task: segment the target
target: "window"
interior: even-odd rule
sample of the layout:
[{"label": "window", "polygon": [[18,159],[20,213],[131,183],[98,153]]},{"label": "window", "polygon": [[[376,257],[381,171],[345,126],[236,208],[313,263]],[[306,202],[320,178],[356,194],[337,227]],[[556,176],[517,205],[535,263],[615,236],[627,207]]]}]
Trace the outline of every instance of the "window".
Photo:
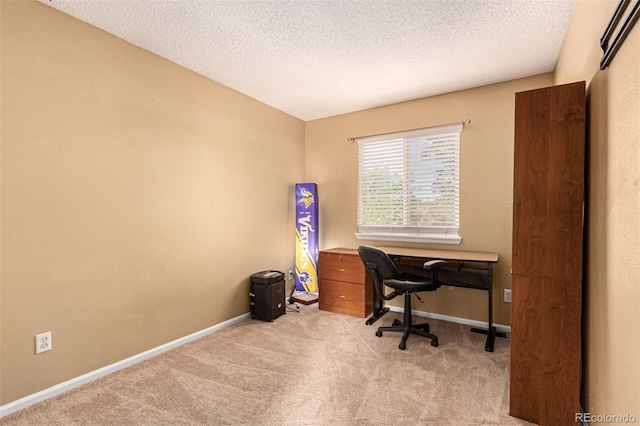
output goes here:
[{"label": "window", "polygon": [[459,244],[461,240],[459,233],[459,137],[463,124],[454,125],[362,138],[358,138],[358,173],[357,238],[372,240],[430,242]]}]

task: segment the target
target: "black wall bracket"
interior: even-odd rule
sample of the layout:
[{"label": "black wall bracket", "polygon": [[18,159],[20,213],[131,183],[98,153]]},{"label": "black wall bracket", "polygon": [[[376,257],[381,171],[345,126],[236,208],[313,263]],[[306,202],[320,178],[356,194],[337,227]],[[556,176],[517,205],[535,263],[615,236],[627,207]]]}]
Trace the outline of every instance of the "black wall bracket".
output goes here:
[{"label": "black wall bracket", "polygon": [[[627,14],[627,9],[629,9],[630,0],[620,0],[600,40],[600,45],[604,54],[600,64],[600,69],[603,70],[608,66],[632,28],[640,16],[640,0],[636,0]],[[626,18],[620,26],[618,24],[626,13]],[[609,41],[613,36],[613,42],[609,45]]]}]

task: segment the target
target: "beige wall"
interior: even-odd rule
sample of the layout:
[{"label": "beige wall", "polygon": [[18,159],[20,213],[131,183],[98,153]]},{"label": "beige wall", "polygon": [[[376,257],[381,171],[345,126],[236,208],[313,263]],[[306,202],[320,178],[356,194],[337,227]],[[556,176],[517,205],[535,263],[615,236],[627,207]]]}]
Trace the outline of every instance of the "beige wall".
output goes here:
[{"label": "beige wall", "polygon": [[572,13],[571,19],[556,66],[555,73],[556,85],[585,80],[588,85],[598,70],[602,54],[599,43],[600,39],[619,0],[577,0]]},{"label": "beige wall", "polygon": [[588,88],[588,160],[587,249],[585,285],[583,392],[582,402],[584,410],[593,414],[633,414],[640,422],[640,169],[640,23],[636,25],[606,71],[598,70],[603,51],[599,47],[599,40],[617,3],[613,0],[603,1],[578,0],[556,71],[557,83],[564,83],[568,79],[578,78],[590,81]]},{"label": "beige wall", "polygon": [[[247,312],[249,274],[269,268],[292,269],[294,257],[293,184],[304,179],[304,123],[37,2],[1,2],[1,27],[1,160],[1,324],[0,405]],[[34,356],[34,334],[52,331],[53,351]]]},{"label": "beige wall", "polygon": [[[502,289],[510,287],[513,166],[514,101],[516,92],[553,85],[552,73],[538,76],[352,113],[309,122],[306,127],[306,179],[318,183],[320,202],[321,248],[344,247],[356,247],[360,244],[383,244],[379,242],[358,240],[353,236],[356,231],[357,165],[357,143],[347,141],[348,137],[389,132],[456,122],[471,118],[471,123],[461,132],[460,221],[462,240],[461,245],[418,245],[422,247],[498,252],[501,258],[494,271],[494,323],[510,325],[510,305],[503,302]],[[454,291],[440,290],[425,297],[425,304],[416,304],[415,309],[475,320],[487,321],[487,294],[481,291],[458,288]]]}]

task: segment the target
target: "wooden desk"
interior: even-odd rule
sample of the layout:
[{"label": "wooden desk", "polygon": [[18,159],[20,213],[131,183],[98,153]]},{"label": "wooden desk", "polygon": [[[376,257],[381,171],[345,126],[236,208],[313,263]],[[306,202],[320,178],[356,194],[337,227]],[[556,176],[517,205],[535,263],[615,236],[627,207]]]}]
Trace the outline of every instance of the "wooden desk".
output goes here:
[{"label": "wooden desk", "polygon": [[[387,247],[383,246],[377,248],[387,253],[395,262],[402,264],[402,258],[427,260],[434,259],[439,259],[456,262],[458,267],[447,267],[440,269],[439,278],[444,285],[476,289],[487,291],[488,295],[488,330],[473,328],[470,331],[487,334],[487,338],[484,351],[493,352],[495,337],[507,337],[504,333],[497,332],[493,326],[492,301],[492,265],[498,262],[499,257],[498,253],[422,249],[399,247]],[[367,326],[372,324],[389,310],[384,305],[384,300],[380,298],[373,291],[373,314],[366,322]]]}]

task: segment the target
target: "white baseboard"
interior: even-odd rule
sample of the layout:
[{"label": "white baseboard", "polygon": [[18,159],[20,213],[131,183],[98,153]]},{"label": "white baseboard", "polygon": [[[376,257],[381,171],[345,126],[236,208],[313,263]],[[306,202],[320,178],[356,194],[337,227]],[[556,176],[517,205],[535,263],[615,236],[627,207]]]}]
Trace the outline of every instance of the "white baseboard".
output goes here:
[{"label": "white baseboard", "polygon": [[[433,313],[416,310],[412,310],[412,315],[421,317],[430,318],[446,321],[467,325],[474,327],[487,329],[489,323],[484,321],[479,321],[456,317]],[[510,333],[510,326],[499,324],[493,324],[497,332]],[[386,305],[391,311],[403,313],[404,311],[403,307],[401,307]]]},{"label": "white baseboard", "polygon": [[112,373],[158,355],[162,353],[220,330],[245,319],[250,318],[250,313],[246,313],[239,316],[167,343],[98,369],[53,386],[4,405],[0,407],[0,418],[25,408],[29,406],[53,397]]}]

